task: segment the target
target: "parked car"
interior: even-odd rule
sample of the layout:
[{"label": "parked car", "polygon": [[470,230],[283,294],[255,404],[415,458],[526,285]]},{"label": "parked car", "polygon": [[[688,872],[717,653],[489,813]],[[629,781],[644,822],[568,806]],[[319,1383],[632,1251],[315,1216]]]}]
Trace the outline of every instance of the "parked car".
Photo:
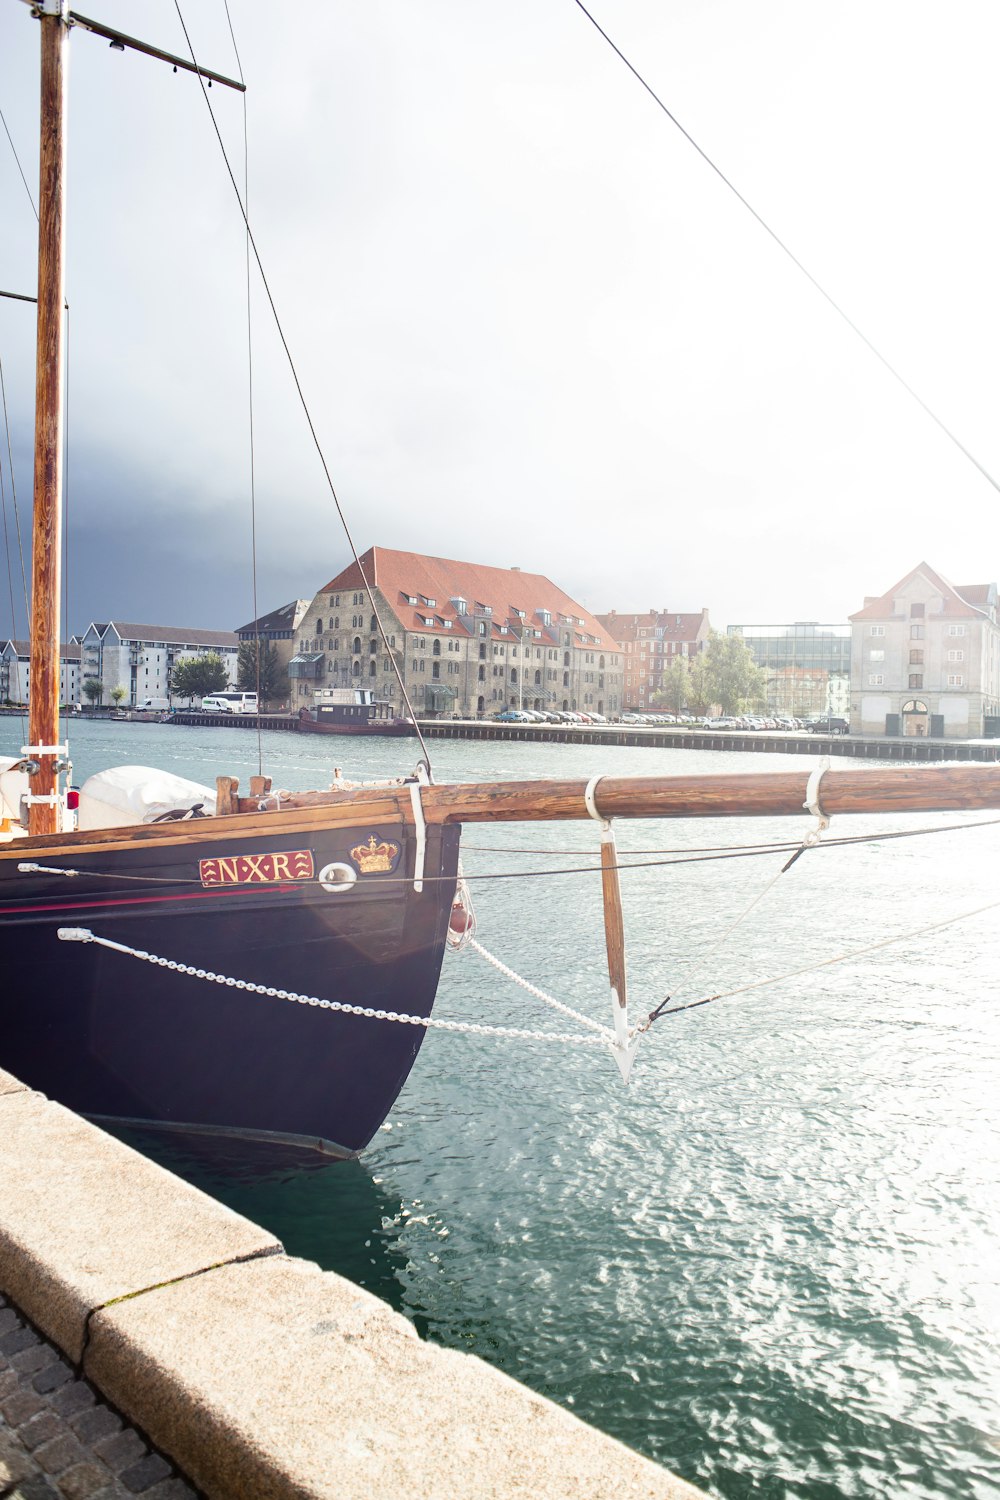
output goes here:
[{"label": "parked car", "polygon": [[808,725],[809,733],[828,733],[845,735],[849,733],[849,722],[843,717],[829,715],[817,719]]}]

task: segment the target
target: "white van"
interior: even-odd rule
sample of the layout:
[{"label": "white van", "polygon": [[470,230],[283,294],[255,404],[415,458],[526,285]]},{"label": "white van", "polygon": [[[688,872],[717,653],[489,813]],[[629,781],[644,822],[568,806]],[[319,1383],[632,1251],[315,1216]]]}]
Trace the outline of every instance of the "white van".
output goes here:
[{"label": "white van", "polygon": [[234,690],[213,693],[202,699],[201,710],[208,712],[227,712],[237,714],[256,714],[258,710],[258,695],[254,692],[243,692]]}]

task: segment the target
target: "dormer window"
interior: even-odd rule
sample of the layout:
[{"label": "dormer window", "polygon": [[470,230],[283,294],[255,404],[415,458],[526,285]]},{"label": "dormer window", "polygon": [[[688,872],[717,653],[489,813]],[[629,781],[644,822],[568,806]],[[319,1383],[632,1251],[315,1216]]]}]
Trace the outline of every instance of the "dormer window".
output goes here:
[{"label": "dormer window", "polygon": [[501,624],[499,628],[500,634],[505,635],[508,633],[508,626],[505,624]]},{"label": "dormer window", "polygon": [[544,627],[550,627],[552,622],[551,611],[543,609],[539,611]]},{"label": "dormer window", "polygon": [[459,595],[451,599],[457,615],[464,616],[467,612],[467,600]]},{"label": "dormer window", "polygon": [[427,626],[432,626],[436,623],[433,616],[422,616],[421,618],[423,623]]},{"label": "dormer window", "polygon": [[417,596],[409,595],[404,595],[406,602],[410,605],[415,606],[418,604],[418,600]]},{"label": "dormer window", "polygon": [[449,619],[442,620],[443,628],[448,629],[453,629],[453,621]]},{"label": "dormer window", "polygon": [[436,606],[436,599],[431,597],[420,596],[425,607],[434,609]]}]

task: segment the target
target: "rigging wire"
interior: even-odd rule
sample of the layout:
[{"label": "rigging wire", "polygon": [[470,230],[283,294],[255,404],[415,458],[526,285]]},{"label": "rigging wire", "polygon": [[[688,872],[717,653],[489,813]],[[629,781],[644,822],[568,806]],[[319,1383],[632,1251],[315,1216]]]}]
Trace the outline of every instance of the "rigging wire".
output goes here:
[{"label": "rigging wire", "polygon": [[[29,607],[24,558],[16,496],[16,488],[2,358],[0,358],[0,401],[3,411],[12,502],[21,575],[26,619],[29,615]],[[17,621],[14,591],[12,556],[8,526],[6,491],[3,481],[3,465],[0,461],[0,505],[2,517],[11,619],[12,639],[17,637]],[[18,697],[22,698],[18,659],[15,653],[14,660]],[[22,737],[27,741],[27,723],[22,713],[21,720]]]},{"label": "rigging wire", "polygon": [[[1000,825],[1000,817],[953,824],[834,837],[826,836],[818,847],[827,848],[882,841]],[[674,847],[655,849],[635,849],[626,851],[629,855],[730,853],[738,851],[785,852],[799,848],[801,840],[784,840],[775,842],[740,845]],[[462,845],[463,852],[515,853],[521,855],[535,855],[555,857],[573,857],[588,854],[592,851],[577,849],[561,850],[470,844],[463,840]],[[599,860],[599,852],[594,850],[593,857]]]},{"label": "rigging wire", "polygon": [[895,944],[919,938],[972,918],[1000,908],[1000,901],[994,901],[983,906],[951,916],[923,927],[887,937],[870,944],[778,975],[756,981],[679,1006],[663,1009],[670,997],[650,1015],[644,1029],[648,1029],[654,1020],[703,1006],[716,1001],[733,997],[821,970],[877,951]]},{"label": "rigging wire", "polygon": [[[206,85],[178,0],[174,0],[175,8],[202,91],[203,96],[246,229],[247,237],[275,323],[276,330],[287,358],[300,404],[335,507],[365,589],[371,596],[372,588],[364,569],[329,468],[271,290],[225,146]],[[422,751],[429,778],[431,769],[430,753],[414,711],[395,653],[390,647],[384,624],[377,611],[372,609],[387,658],[390,662]]]},{"label": "rigging wire", "polygon": [[[717,846],[682,854],[678,851],[662,851],[680,856],[664,859],[618,862],[608,868],[618,872],[667,867],[675,865],[718,862],[727,859],[752,858],[801,847],[801,841],[787,844]],[[916,837],[999,825],[999,818],[972,823],[849,836],[840,839],[826,838],[812,848],[817,851],[862,843],[876,844],[890,838]],[[464,873],[462,879],[468,883],[477,882],[555,878],[570,874],[593,875],[601,866],[592,864],[564,868],[489,872],[478,874]],[[46,867],[41,873],[72,875],[86,875],[90,878],[151,884],[202,885],[198,879],[128,875],[117,872],[106,873]],[[379,885],[412,885],[413,877],[379,875]],[[426,883],[453,880],[454,876],[424,874],[422,879]],[[283,885],[307,887],[311,880],[290,880],[279,882]],[[570,851],[579,854],[587,851]]]},{"label": "rigging wire", "polygon": [[767,222],[690,133],[580,0],[572,0],[578,8],[664,114],[702,159],[778,247],[882,365],[996,491],[1000,492],[1000,484],[918,393],[808,269],[782,238]]},{"label": "rigging wire", "polygon": [[0,120],[9,141],[16,165],[29,200],[36,222],[39,220],[38,210],[26,178],[15,146],[1,108],[0,111]]},{"label": "rigging wire", "polygon": [[[259,616],[257,577],[257,544],[255,476],[254,413],[251,272],[249,229],[248,223],[245,244],[245,263],[247,322],[248,408],[249,440],[251,548],[251,571],[256,677],[257,709],[256,715],[258,774],[263,772],[261,713],[261,644],[257,623]],[[242,97],[243,121],[244,171],[243,207],[245,221],[249,213],[249,175],[248,120],[245,81],[228,2],[223,0],[240,83],[244,85]]]}]

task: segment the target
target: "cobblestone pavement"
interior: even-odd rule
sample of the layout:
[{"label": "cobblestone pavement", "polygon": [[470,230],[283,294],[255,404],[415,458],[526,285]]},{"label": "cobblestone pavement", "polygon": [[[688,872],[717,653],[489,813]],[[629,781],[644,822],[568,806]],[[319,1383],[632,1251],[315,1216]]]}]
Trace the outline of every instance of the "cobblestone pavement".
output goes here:
[{"label": "cobblestone pavement", "polygon": [[138,1494],[145,1500],[196,1500],[196,1492],[113,1409],[103,1403],[92,1385],[81,1379],[55,1348],[43,1340],[8,1301],[0,1294],[0,1500],[129,1500]]}]

